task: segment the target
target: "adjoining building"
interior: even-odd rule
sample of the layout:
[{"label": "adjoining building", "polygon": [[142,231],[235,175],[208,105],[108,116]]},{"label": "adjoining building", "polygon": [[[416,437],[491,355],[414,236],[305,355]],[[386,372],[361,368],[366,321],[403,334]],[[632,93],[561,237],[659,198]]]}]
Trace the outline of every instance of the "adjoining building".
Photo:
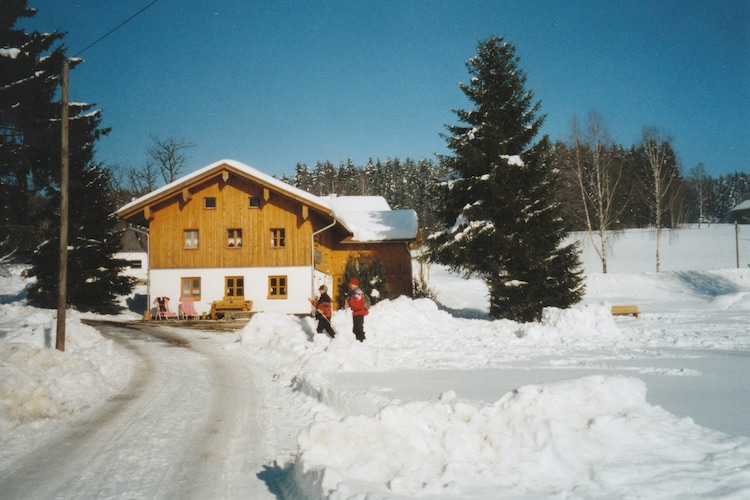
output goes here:
[{"label": "adjoining building", "polygon": [[741,224],[750,224],[750,200],[746,200],[729,210],[732,217],[732,221],[735,221]]}]

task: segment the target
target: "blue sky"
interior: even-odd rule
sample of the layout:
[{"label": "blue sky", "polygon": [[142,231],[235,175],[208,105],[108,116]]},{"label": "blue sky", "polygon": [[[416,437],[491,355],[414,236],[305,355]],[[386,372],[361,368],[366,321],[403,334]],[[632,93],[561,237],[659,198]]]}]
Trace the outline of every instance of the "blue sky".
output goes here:
[{"label": "blue sky", "polygon": [[[728,1],[388,1],[262,2],[213,0],[162,0],[80,56],[86,61],[71,73],[71,100],[96,103],[113,132],[98,144],[97,160],[130,168],[144,164],[151,133],[196,144],[189,150],[191,171],[223,158],[236,159],[273,175],[292,174],[295,164],[328,160],[336,165],[350,157],[359,166],[371,158],[434,158],[435,153],[449,153],[440,134],[457,121],[451,110],[470,106],[457,84],[470,79],[464,62],[475,54],[478,41],[497,34],[516,46],[528,84],[547,116],[543,132],[553,140],[568,140],[574,114],[582,118],[593,108],[603,114],[613,140],[627,147],[638,142],[644,126],[656,126],[671,136],[684,174],[701,161],[712,176],[738,171],[750,172],[750,0]],[[39,11],[35,18],[20,22],[26,29],[65,31],[69,52],[72,56],[151,1],[28,0]]]}]

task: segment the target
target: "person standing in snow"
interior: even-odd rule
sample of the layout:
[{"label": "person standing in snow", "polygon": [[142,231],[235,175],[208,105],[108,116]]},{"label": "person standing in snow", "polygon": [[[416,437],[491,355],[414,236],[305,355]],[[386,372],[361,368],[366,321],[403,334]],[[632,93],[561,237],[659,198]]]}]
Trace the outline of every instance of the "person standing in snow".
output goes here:
[{"label": "person standing in snow", "polygon": [[316,312],[315,317],[318,322],[316,332],[321,333],[325,330],[328,335],[332,338],[336,337],[330,321],[332,316],[332,301],[330,297],[327,293],[327,286],[324,284],[319,287],[320,296],[316,300],[310,299],[311,304],[316,308]]},{"label": "person standing in snow", "polygon": [[347,301],[348,307],[352,310],[353,324],[353,332],[357,340],[363,343],[365,339],[364,324],[364,318],[369,312],[365,304],[365,297],[364,292],[360,289],[358,279],[353,277],[349,282],[350,292]]}]

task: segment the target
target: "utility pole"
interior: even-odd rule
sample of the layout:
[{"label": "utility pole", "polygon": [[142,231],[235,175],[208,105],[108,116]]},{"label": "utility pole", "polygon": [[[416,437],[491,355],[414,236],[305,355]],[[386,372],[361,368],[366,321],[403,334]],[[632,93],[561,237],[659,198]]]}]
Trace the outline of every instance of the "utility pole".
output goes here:
[{"label": "utility pole", "polygon": [[69,185],[69,106],[68,102],[69,96],[68,82],[69,78],[69,62],[66,57],[63,62],[61,89],[61,100],[62,104],[61,119],[61,143],[60,220],[59,276],[57,313],[56,350],[65,351],[65,333],[67,294],[67,261],[68,237]]},{"label": "utility pole", "polygon": [[736,266],[738,270],[740,267],[740,262],[739,241],[739,234],[740,230],[739,227],[739,223],[737,220],[735,223],[735,236],[736,258]]}]

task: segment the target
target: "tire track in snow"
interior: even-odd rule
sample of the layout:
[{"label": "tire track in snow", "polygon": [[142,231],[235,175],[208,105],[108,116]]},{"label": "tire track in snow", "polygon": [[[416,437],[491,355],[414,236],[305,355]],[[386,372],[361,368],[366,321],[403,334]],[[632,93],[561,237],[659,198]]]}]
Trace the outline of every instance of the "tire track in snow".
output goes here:
[{"label": "tire track in snow", "polygon": [[87,416],[71,423],[32,452],[9,465],[0,475],[0,490],[2,498],[95,498],[122,497],[227,498],[233,497],[274,498],[256,475],[262,468],[257,396],[247,362],[222,351],[218,344],[201,338],[197,331],[192,347],[185,337],[169,329],[145,324],[132,325],[98,322],[94,325],[106,335],[136,354],[141,361],[127,388]]}]

